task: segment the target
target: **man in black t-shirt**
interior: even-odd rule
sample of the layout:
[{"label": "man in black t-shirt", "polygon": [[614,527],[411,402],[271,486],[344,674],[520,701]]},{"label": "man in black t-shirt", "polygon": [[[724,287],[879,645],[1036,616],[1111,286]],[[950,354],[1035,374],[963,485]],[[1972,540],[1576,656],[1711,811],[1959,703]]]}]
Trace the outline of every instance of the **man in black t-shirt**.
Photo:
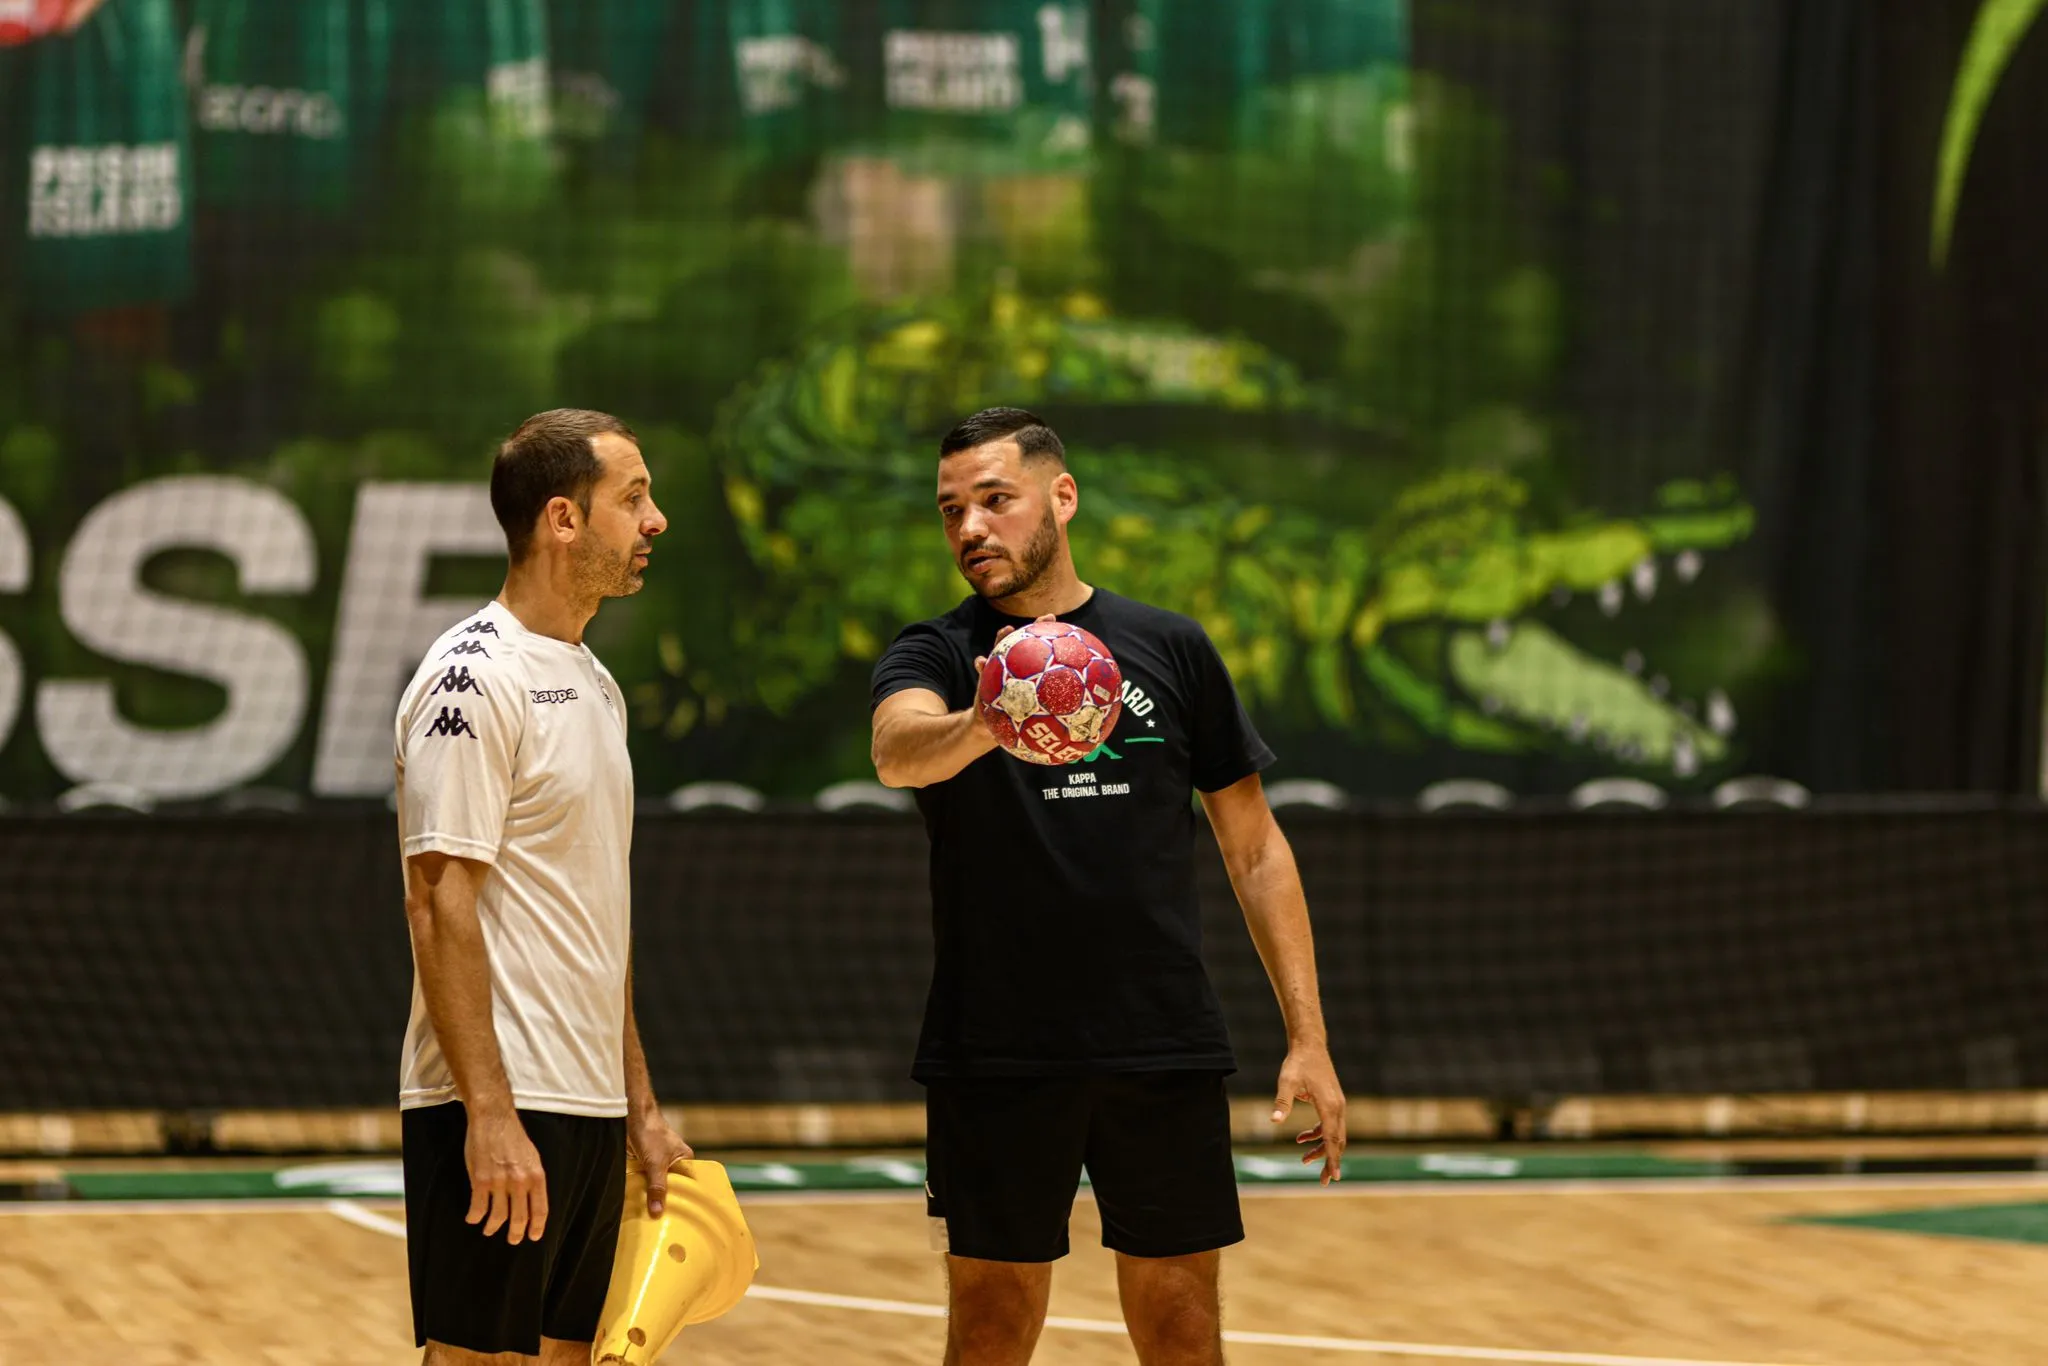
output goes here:
[{"label": "man in black t-shirt", "polygon": [[[1058,437],[1030,412],[998,407],[966,419],[941,442],[937,503],[955,560],[974,593],[948,614],[904,628],[874,669],[873,758],[885,785],[914,789],[930,835],[936,963],[913,1075],[927,1088],[928,1211],[944,1228],[950,1296],[948,1366],[1028,1362],[1045,1317],[1052,1262],[1067,1252],[1067,1218],[1085,1165],[1118,1266],[1125,1320],[1144,1363],[1221,1363],[1218,1249],[1242,1239],[1223,1078],[1236,1067],[1220,1006],[1203,967],[1193,863],[1197,790],[1282,1008],[1290,1040],[1271,1119],[1281,1123],[1297,1099],[1312,1102],[1319,1122],[1299,1137],[1326,1184],[1340,1176],[1345,1106],[1324,1033],[1305,898],[1290,848],[1267,806],[1259,774],[1274,758],[1247,718],[1216,648],[1196,621],[1089,586],[1076,575],[1066,531],[1080,498]],[[1000,638],[1035,619],[1073,622],[1102,639],[1122,669],[1124,711],[1115,731],[1085,759],[1059,770],[1002,755],[973,707],[980,665]]]}]

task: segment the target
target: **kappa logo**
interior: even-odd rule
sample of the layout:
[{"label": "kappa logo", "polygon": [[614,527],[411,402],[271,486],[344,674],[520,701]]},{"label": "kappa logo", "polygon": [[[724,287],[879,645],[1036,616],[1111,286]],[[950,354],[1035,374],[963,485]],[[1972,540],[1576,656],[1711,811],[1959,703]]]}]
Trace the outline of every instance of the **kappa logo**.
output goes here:
[{"label": "kappa logo", "polygon": [[450,655],[481,655],[489,659],[488,651],[480,641],[463,641],[457,643],[444,653],[442,659]]},{"label": "kappa logo", "polygon": [[578,693],[573,687],[564,689],[530,690],[532,701],[537,704],[562,703],[578,700]]},{"label": "kappa logo", "polygon": [[457,693],[472,692],[480,696],[484,694],[479,683],[471,675],[466,665],[458,667],[451,664],[429,696],[437,695],[443,692]]},{"label": "kappa logo", "polygon": [[476,739],[476,732],[464,717],[460,708],[444,706],[437,717],[423,733],[428,736],[446,736],[451,737],[466,736]]},{"label": "kappa logo", "polygon": [[493,622],[486,620],[477,620],[466,627],[462,634],[468,635],[479,634],[488,634],[495,637],[499,635]]}]

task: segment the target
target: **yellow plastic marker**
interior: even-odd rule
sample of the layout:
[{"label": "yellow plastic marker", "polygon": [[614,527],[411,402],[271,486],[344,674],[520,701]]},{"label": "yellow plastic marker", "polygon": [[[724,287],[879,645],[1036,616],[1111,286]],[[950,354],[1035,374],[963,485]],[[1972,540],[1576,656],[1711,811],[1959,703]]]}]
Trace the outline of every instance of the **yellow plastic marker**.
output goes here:
[{"label": "yellow plastic marker", "polygon": [[716,1161],[682,1160],[673,1166],[661,1217],[648,1215],[645,1176],[635,1167],[628,1168],[624,1212],[611,1280],[592,1353],[593,1366],[650,1366],[685,1327],[710,1321],[733,1309],[745,1294],[759,1268],[756,1248],[724,1166]]}]

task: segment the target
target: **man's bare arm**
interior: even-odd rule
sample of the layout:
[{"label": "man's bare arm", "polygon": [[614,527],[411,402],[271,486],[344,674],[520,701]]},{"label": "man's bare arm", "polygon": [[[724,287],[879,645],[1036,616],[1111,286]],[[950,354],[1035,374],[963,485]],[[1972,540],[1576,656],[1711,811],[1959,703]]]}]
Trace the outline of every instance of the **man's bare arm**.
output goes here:
[{"label": "man's bare arm", "polygon": [[875,709],[871,752],[879,781],[890,788],[920,788],[950,779],[971,763],[996,748],[995,740],[972,707],[956,712],[947,711],[945,701],[938,693],[923,689],[909,689],[892,694]]},{"label": "man's bare arm", "polygon": [[1308,908],[1291,846],[1273,816],[1256,773],[1220,791],[1201,795],[1251,934],[1282,1010],[1290,1047],[1276,1089],[1274,1122],[1281,1122],[1297,1097],[1312,1102],[1320,1122],[1300,1140],[1313,1145],[1303,1160],[1323,1159],[1325,1184],[1339,1176],[1346,1142],[1345,1101],[1331,1058],[1320,1000]]},{"label": "man's bare arm", "polygon": [[656,1100],[634,1009],[633,971],[629,960],[625,991],[624,1069],[628,1108],[628,1148],[640,1165],[646,1179],[649,1214],[658,1217],[662,1212],[672,1164],[695,1156],[690,1146],[669,1126]]},{"label": "man's bare arm", "polygon": [[650,1116],[659,1116],[659,1107],[654,1094],[634,1008],[633,975],[629,961],[625,995],[624,1074],[629,1120],[636,1123]]},{"label": "man's bare arm", "polygon": [[471,1115],[513,1112],[514,1105],[495,1032],[488,955],[476,909],[478,894],[490,870],[485,863],[432,852],[414,855],[406,861],[406,909],[423,992],[439,1046],[452,1071],[459,1096]]},{"label": "man's bare arm", "polygon": [[431,851],[406,859],[406,911],[422,992],[440,1049],[449,1065],[469,1123],[464,1152],[472,1185],[471,1224],[489,1217],[482,1232],[488,1237],[505,1225],[509,1243],[542,1236],[547,1216],[546,1187],[540,1159],[518,1118],[495,1032],[488,953],[476,911],[477,895],[490,870],[484,863]]}]

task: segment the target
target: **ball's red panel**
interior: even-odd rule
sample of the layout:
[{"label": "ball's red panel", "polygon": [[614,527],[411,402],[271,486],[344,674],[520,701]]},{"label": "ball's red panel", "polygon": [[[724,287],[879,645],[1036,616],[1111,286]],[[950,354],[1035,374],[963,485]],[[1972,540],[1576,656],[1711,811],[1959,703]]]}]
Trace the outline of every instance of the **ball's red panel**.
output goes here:
[{"label": "ball's red panel", "polygon": [[1042,671],[1051,660],[1053,647],[1040,636],[1019,633],[1003,642],[1007,648],[1004,657],[1012,677],[1028,678]]},{"label": "ball's red panel", "polygon": [[[1065,765],[1085,760],[1112,731],[1121,713],[1121,673],[1106,647],[1092,634],[1066,622],[1028,624],[1004,639],[995,649],[976,690],[979,714],[1000,746],[1019,759],[1039,765]],[[996,704],[1007,700],[1008,711]]]},{"label": "ball's red panel", "polygon": [[1085,704],[1086,696],[1081,675],[1072,669],[1055,665],[1040,675],[1037,686],[1037,694],[1041,708],[1056,717],[1063,717]]},{"label": "ball's red panel", "polygon": [[1087,665],[1084,678],[1089,697],[1098,705],[1108,705],[1119,698],[1121,690],[1120,671],[1114,661],[1104,658],[1097,658]]},{"label": "ball's red panel", "polygon": [[1075,670],[1085,669],[1094,656],[1085,638],[1077,632],[1062,636],[1053,642],[1053,658],[1059,664]]}]

